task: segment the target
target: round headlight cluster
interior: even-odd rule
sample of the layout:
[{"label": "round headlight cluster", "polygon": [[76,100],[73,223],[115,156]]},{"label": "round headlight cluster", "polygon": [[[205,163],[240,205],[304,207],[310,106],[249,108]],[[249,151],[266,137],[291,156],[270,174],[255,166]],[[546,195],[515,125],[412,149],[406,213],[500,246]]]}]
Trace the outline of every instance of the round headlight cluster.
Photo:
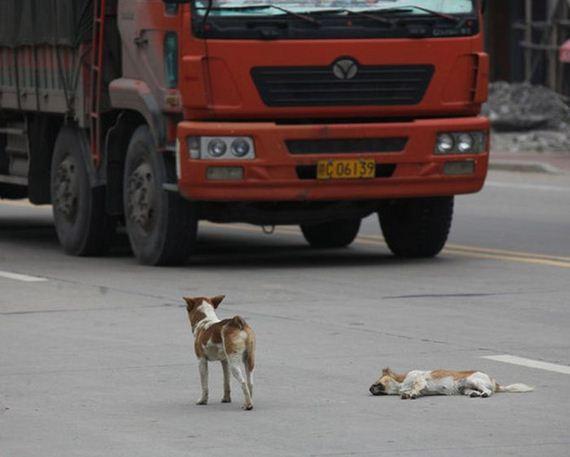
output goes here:
[{"label": "round headlight cluster", "polygon": [[449,153],[453,150],[455,146],[455,142],[454,137],[450,134],[442,134],[438,136],[437,148],[438,152],[445,154]]},{"label": "round headlight cluster", "polygon": [[441,133],[437,136],[437,140],[434,153],[447,155],[452,154],[478,154],[484,152],[485,142],[485,132],[451,132],[447,133]]},{"label": "round headlight cluster", "polygon": [[[210,137],[202,140],[205,146],[207,155],[211,158],[228,160],[229,159],[251,159],[255,158],[255,154],[253,140],[247,137]],[[189,148],[191,149],[190,144],[189,140]]]}]

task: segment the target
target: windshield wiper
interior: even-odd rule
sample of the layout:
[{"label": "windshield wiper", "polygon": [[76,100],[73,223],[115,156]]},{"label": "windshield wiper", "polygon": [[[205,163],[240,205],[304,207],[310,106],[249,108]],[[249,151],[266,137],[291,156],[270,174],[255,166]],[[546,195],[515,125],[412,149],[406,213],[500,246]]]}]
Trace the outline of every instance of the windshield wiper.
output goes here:
[{"label": "windshield wiper", "polygon": [[418,10],[423,11],[433,16],[439,17],[457,23],[461,22],[461,19],[455,16],[451,15],[438,11],[415,5],[406,5],[402,8],[382,8],[366,9],[359,12],[366,13],[386,13],[395,14],[402,13],[411,12],[415,9]]},{"label": "windshield wiper", "polygon": [[305,13],[310,14],[323,14],[330,13],[334,14],[339,13],[346,13],[350,15],[364,17],[380,23],[391,25],[396,25],[394,20],[371,14],[367,11],[359,11],[343,8],[334,9],[320,10]]},{"label": "windshield wiper", "polygon": [[320,26],[321,24],[318,20],[314,18],[304,14],[295,12],[279,6],[271,4],[256,4],[251,5],[241,5],[221,7],[213,7],[209,8],[209,11],[219,11],[226,10],[233,11],[256,10],[271,9],[275,9],[283,12],[291,16],[301,19],[314,25]]}]

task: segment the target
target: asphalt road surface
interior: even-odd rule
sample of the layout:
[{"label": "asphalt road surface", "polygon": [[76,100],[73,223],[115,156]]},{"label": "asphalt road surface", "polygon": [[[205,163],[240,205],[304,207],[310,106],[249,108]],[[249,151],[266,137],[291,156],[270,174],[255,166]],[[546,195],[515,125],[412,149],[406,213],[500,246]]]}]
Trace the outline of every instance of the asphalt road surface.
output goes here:
[{"label": "asphalt road surface", "polygon": [[[492,173],[482,194],[458,198],[454,229],[447,250],[435,260],[405,261],[394,259],[382,242],[376,219],[366,220],[358,240],[350,249],[320,252],[308,248],[296,229],[286,228],[269,237],[253,226],[201,224],[199,253],[183,268],[154,268],[138,266],[123,246],[104,259],[69,258],[59,251],[48,208],[33,208],[21,202],[0,204],[0,453],[1,457],[168,456],[224,457],[230,456],[569,456],[570,444],[570,176]],[[222,393],[221,368],[210,366],[210,406],[195,406],[200,392],[197,366],[181,296],[227,294],[218,312],[222,318],[242,314],[256,330],[258,345],[254,411],[241,411],[241,390],[233,383],[233,404],[220,404]],[[485,370],[504,384],[522,382],[536,386],[536,391],[528,394],[498,394],[489,399],[434,397],[405,402],[396,397],[372,397],[367,390],[385,365],[397,370],[448,368]]]}]

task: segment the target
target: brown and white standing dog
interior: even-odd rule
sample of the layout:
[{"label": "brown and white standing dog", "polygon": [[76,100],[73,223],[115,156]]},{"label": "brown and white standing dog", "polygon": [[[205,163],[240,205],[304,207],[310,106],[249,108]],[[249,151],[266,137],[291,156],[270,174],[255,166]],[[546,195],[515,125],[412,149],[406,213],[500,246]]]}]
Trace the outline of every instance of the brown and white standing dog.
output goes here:
[{"label": "brown and white standing dog", "polygon": [[[206,405],[208,401],[208,361],[220,361],[223,367],[224,383],[224,394],[222,403],[231,403],[229,371],[241,385],[245,399],[243,408],[250,411],[253,407],[252,397],[253,393],[253,374],[255,362],[255,334],[249,325],[239,315],[229,319],[220,320],[216,315],[215,310],[226,296],[209,297],[183,297],[187,304],[188,317],[195,337],[194,349],[199,362],[199,367],[202,389],[202,395],[197,404]],[[243,363],[245,370],[245,377],[240,367]]]},{"label": "brown and white standing dog", "polygon": [[497,392],[512,392],[516,393],[531,392],[533,388],[524,384],[514,384],[507,386],[501,386],[487,374],[477,371],[453,371],[445,370],[423,371],[416,370],[403,374],[396,374],[390,368],[386,368],[375,383],[370,388],[370,392],[374,395],[400,395],[402,399],[415,399],[422,396],[435,395],[464,395],[470,397],[477,397],[486,398]]}]

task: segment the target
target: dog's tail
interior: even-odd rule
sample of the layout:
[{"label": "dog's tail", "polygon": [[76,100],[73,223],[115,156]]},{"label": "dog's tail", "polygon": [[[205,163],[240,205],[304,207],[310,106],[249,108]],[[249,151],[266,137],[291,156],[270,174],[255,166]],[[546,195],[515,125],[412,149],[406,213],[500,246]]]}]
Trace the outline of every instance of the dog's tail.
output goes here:
[{"label": "dog's tail", "polygon": [[518,393],[522,393],[531,392],[534,390],[534,387],[526,385],[526,384],[519,383],[515,383],[507,386],[500,386],[498,383],[496,386],[496,392]]},{"label": "dog's tail", "polygon": [[234,327],[239,328],[237,329],[243,330],[247,327],[247,323],[246,322],[243,318],[239,316],[236,316],[231,319],[230,324]]}]

